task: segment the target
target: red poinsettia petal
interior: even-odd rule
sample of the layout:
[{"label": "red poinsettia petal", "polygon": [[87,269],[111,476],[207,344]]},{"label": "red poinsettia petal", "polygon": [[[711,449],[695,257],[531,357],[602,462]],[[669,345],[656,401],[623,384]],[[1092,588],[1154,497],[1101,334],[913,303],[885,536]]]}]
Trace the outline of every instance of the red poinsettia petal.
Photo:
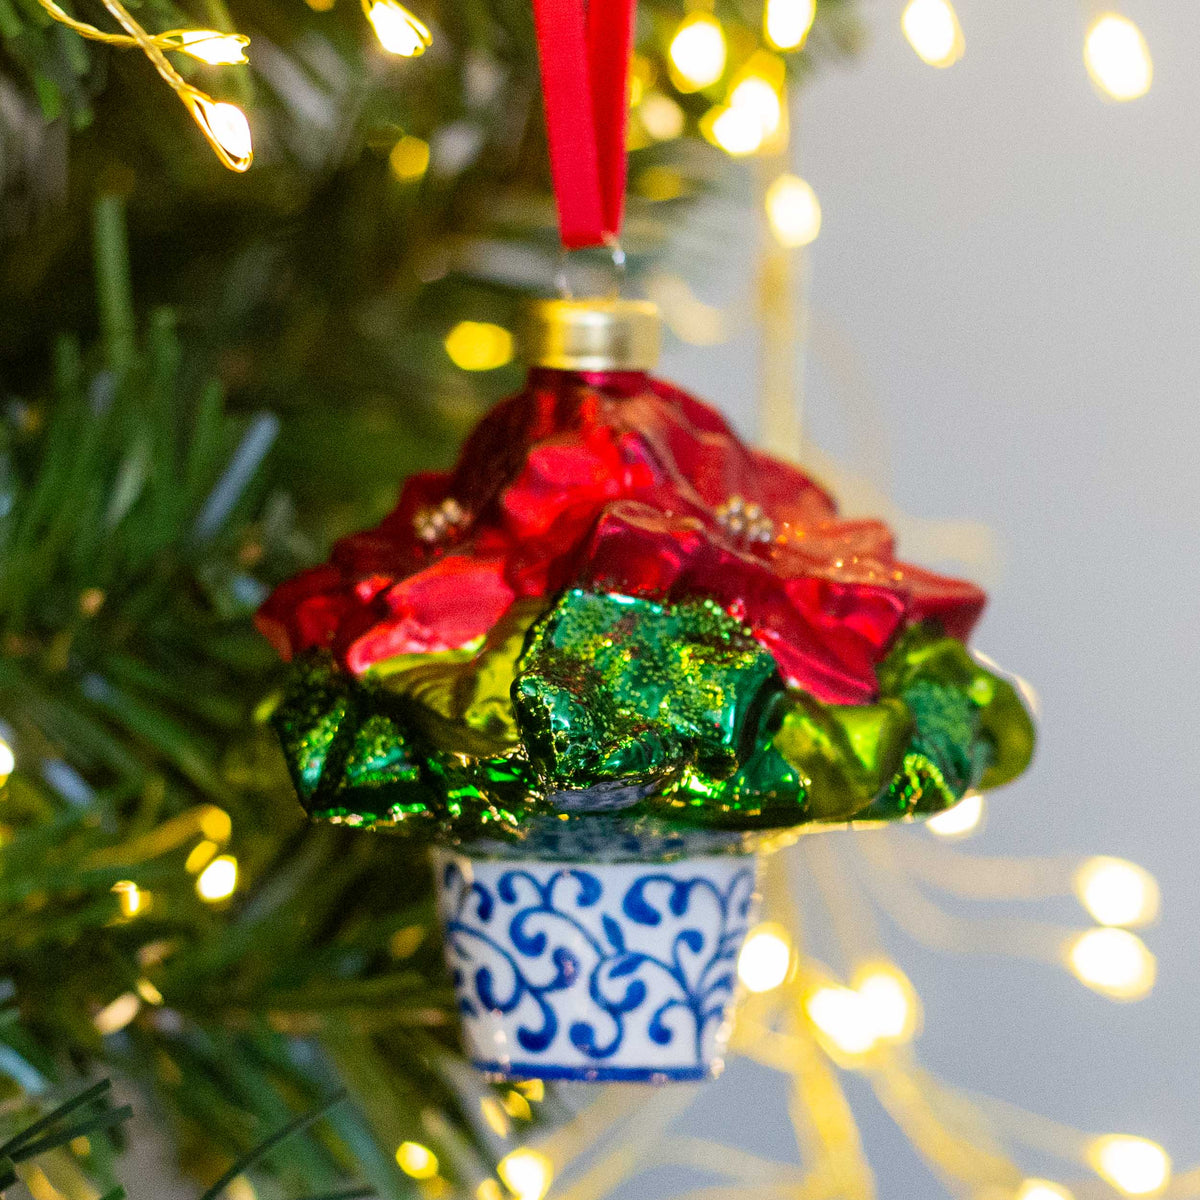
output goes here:
[{"label": "red poinsettia petal", "polygon": [[504,561],[498,558],[479,560],[459,554],[447,556],[379,594],[357,620],[346,622],[336,647],[343,662],[352,672],[361,673],[380,660],[402,654],[435,652],[458,648],[485,634],[504,614],[516,596],[504,579]]}]

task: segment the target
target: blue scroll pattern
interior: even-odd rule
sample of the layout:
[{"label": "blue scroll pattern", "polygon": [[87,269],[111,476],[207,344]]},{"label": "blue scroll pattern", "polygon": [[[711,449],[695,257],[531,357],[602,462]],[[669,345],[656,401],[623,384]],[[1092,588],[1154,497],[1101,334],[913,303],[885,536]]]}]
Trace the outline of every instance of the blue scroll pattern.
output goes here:
[{"label": "blue scroll pattern", "polygon": [[754,908],[755,875],[749,865],[708,875],[695,862],[684,872],[655,867],[624,875],[608,888],[599,873],[577,866],[537,870],[514,866],[486,875],[486,883],[464,871],[457,860],[448,857],[441,866],[448,957],[465,1024],[510,1018],[513,1043],[507,1047],[545,1075],[636,1078],[651,1071],[628,1066],[644,1055],[670,1064],[652,1073],[689,1079],[707,1073],[714,1030],[722,1024],[736,985],[736,960]]}]

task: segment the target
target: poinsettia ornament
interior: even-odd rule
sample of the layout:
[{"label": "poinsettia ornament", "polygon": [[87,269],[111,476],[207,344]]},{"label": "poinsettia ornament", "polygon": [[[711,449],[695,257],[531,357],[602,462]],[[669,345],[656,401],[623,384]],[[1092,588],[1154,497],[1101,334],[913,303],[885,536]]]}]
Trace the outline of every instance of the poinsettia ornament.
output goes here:
[{"label": "poinsettia ornament", "polygon": [[964,645],[986,599],[977,587],[901,562],[884,523],[840,518],[829,494],[798,470],[742,444],[717,411],[652,375],[657,316],[641,302],[553,302],[539,306],[528,385],[481,420],[451,472],[413,476],[380,526],[337,543],[329,562],[282,585],[261,609],[259,625],[294,666],[291,686],[274,716],[301,798],[314,818],[400,831],[435,842],[449,955],[473,1057],[485,1070],[512,1077],[697,1078],[718,1065],[738,946],[752,913],[754,850],[781,832],[823,824],[908,818],[952,806],[971,788],[998,786],[1022,771],[1032,754],[1032,727],[1014,688],[975,662]]}]

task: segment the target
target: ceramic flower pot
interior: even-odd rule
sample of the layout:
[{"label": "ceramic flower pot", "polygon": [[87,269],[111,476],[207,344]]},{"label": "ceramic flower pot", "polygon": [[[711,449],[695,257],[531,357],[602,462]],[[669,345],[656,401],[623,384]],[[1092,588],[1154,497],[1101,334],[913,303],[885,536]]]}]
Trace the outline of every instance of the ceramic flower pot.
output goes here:
[{"label": "ceramic flower pot", "polygon": [[666,862],[547,861],[476,857],[469,851],[434,851],[447,960],[457,993],[467,1051],[477,1068],[493,1077],[646,1082],[693,1081],[719,1074],[731,1027],[737,959],[756,908],[756,860],[750,855],[728,854]]}]

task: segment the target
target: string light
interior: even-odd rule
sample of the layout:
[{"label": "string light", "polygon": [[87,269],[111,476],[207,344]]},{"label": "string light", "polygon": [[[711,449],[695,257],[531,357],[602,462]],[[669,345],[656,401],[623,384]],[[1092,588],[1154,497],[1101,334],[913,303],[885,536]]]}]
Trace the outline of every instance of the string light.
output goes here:
[{"label": "string light", "polygon": [[93,1019],[94,1026],[101,1035],[108,1035],[118,1032],[132,1022],[141,1008],[141,1001],[134,992],[127,992],[120,995],[97,1013]]},{"label": "string light", "polygon": [[484,371],[499,368],[511,361],[514,353],[514,342],[512,334],[502,327],[491,323],[470,321],[460,321],[447,335],[444,342],[446,352],[456,366],[465,371]]},{"label": "string light", "polygon": [[1053,1182],[1035,1178],[1030,1178],[1023,1181],[1015,1196],[1014,1200],[1074,1200],[1073,1194],[1067,1189]]},{"label": "string light", "polygon": [[739,955],[737,967],[739,979],[750,992],[760,993],[770,991],[783,983],[787,976],[791,959],[790,944],[781,926],[773,924],[759,926],[750,933]]},{"label": "string light", "polygon": [[747,111],[758,121],[762,129],[762,141],[779,131],[782,119],[782,104],[780,94],[768,80],[760,76],[752,75],[739,82],[731,91],[729,101],[730,107]]},{"label": "string light", "polygon": [[483,1117],[490,1129],[500,1138],[507,1138],[509,1131],[508,1117],[503,1106],[495,1096],[488,1095],[480,1099],[480,1106]]},{"label": "string light", "polygon": [[219,847],[215,842],[205,839],[199,842],[192,850],[185,861],[185,870],[190,874],[198,874],[212,859]]},{"label": "string light", "polygon": [[411,135],[406,135],[396,142],[389,155],[389,165],[392,172],[398,179],[407,182],[419,179],[426,173],[430,159],[430,148],[427,141]]},{"label": "string light", "polygon": [[737,157],[752,154],[761,148],[764,140],[764,130],[761,122],[753,111],[747,108],[718,105],[713,108],[701,119],[700,130],[708,140],[731,155]]},{"label": "string light", "polygon": [[238,867],[236,859],[229,855],[222,855],[211,862],[202,872],[196,880],[196,890],[201,899],[213,903],[227,899],[236,890],[238,879]]},{"label": "string light", "polygon": [[1138,936],[1121,928],[1102,927],[1085,932],[1072,941],[1068,950],[1068,964],[1073,974],[1088,987],[1114,1000],[1138,1000],[1152,991],[1156,975],[1156,960]]},{"label": "string light", "polygon": [[0,737],[0,786],[6,781],[15,768],[15,756],[10,744]]},{"label": "string light", "polygon": [[210,30],[173,30],[159,35],[154,39],[161,48],[181,52],[209,65],[245,65],[248,61],[245,51],[250,39],[243,35],[226,33]]},{"label": "string light", "polygon": [[1094,1170],[1117,1190],[1128,1196],[1156,1196],[1165,1189],[1171,1177],[1171,1160],[1162,1147],[1149,1139],[1127,1135],[1109,1135],[1096,1139],[1089,1148],[1088,1157]]},{"label": "string light", "polygon": [[124,29],[124,34],[108,33],[72,17],[51,0],[38,0],[42,7],[51,17],[83,36],[106,44],[140,48],[183,103],[224,165],[239,173],[249,169],[253,156],[250,129],[244,113],[235,105],[215,100],[186,82],[166,58],[165,52],[183,52],[201,61],[215,65],[244,63],[248,37],[209,30],[173,30],[152,36],[137,22],[119,0],[103,0],[105,7]]},{"label": "string light", "polygon": [[955,11],[949,0],[910,0],[903,13],[901,21],[904,34],[919,57],[929,65],[940,68],[949,67],[960,59],[965,49],[963,34]]},{"label": "string light", "polygon": [[122,880],[112,885],[111,891],[117,896],[119,906],[122,916],[128,919],[132,918],[147,907],[146,896],[132,880]]},{"label": "string light", "polygon": [[767,0],[764,9],[764,33],[767,40],[772,46],[782,50],[796,50],[804,44],[814,21],[816,13],[816,0]]},{"label": "string light", "polygon": [[1153,65],[1147,44],[1139,28],[1126,17],[1111,12],[1097,17],[1090,27],[1085,38],[1084,53],[1085,64],[1093,83],[1101,93],[1114,100],[1127,101],[1146,95],[1152,83]]},{"label": "string light", "polygon": [[253,156],[251,132],[245,115],[239,107],[230,103],[217,101],[186,84],[178,93],[204,135],[220,159],[230,169],[241,174],[250,168]]},{"label": "string light", "polygon": [[868,1004],[856,990],[838,985],[824,985],[811,992],[804,1002],[805,1012],[823,1039],[831,1045],[832,1050],[846,1056],[856,1057],[866,1054],[875,1046],[877,1039],[874,1022]]},{"label": "string light", "polygon": [[1111,926],[1141,926],[1151,922],[1158,916],[1160,897],[1157,882],[1151,874],[1137,864],[1118,858],[1098,856],[1086,860],[1076,872],[1074,880],[1075,892],[1083,906],[1099,924]]},{"label": "string light", "polygon": [[135,986],[137,992],[141,999],[150,1004],[155,1006],[163,1004],[163,996],[161,992],[150,980],[143,977],[138,980]]},{"label": "string light", "polygon": [[417,1142],[405,1141],[396,1150],[396,1161],[403,1171],[412,1178],[423,1180],[432,1178],[437,1175],[439,1168],[438,1160],[435,1154],[425,1146]]},{"label": "string light", "polygon": [[362,0],[364,11],[380,43],[388,52],[401,57],[413,58],[421,56],[432,43],[432,34],[425,24],[396,0]]},{"label": "string light", "polygon": [[777,178],[766,191],[765,204],[769,222],[773,234],[782,245],[795,248],[806,246],[815,240],[820,231],[822,215],[819,202],[811,186],[799,176],[785,173]]},{"label": "string light", "polygon": [[505,1185],[518,1200],[541,1200],[546,1195],[553,1177],[552,1163],[546,1155],[530,1148],[519,1148],[503,1157],[497,1167],[497,1172]]},{"label": "string light", "polygon": [[955,806],[926,820],[926,828],[937,836],[945,838],[958,838],[965,837],[974,832],[981,826],[985,812],[984,798],[981,794],[975,793],[966,796]]},{"label": "string light", "polygon": [[205,805],[199,815],[199,828],[205,838],[219,844],[228,841],[232,831],[232,822],[227,812],[216,805]]},{"label": "string light", "polygon": [[679,26],[669,46],[669,63],[672,81],[680,92],[694,92],[716,83],[724,73],[727,53],[725,34],[719,22],[708,13],[695,13],[686,18]]},{"label": "string light", "polygon": [[859,969],[853,982],[853,988],[864,1002],[876,1039],[882,1041],[901,1042],[910,1040],[917,1031],[920,1021],[920,1007],[916,993],[908,979],[900,969],[892,964],[884,962],[868,964]]},{"label": "string light", "polygon": [[651,137],[658,141],[668,141],[681,136],[685,126],[685,115],[679,104],[661,92],[653,91],[646,94],[639,107],[638,114],[642,126]]}]

